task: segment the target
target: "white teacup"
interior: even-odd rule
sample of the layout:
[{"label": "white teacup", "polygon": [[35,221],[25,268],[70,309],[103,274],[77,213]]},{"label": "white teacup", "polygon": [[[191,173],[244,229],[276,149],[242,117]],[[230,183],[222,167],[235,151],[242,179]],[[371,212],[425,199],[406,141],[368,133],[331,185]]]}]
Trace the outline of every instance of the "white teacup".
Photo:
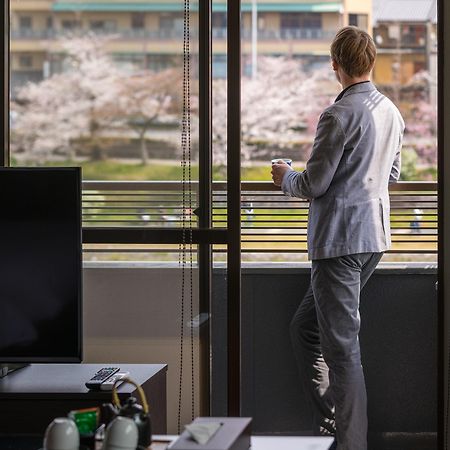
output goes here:
[{"label": "white teacup", "polygon": [[46,430],[43,443],[44,450],[78,450],[80,441],[78,429],[74,421],[66,417],[61,417],[53,420],[49,425]]},{"label": "white teacup", "polygon": [[274,164],[279,163],[277,162],[281,160],[283,161],[290,166],[292,165],[292,159],[286,158],[276,158],[271,160],[271,163]]},{"label": "white teacup", "polygon": [[138,443],[138,431],[137,426],[133,420],[126,417],[118,416],[107,426],[105,436],[103,447],[103,450],[135,450]]}]

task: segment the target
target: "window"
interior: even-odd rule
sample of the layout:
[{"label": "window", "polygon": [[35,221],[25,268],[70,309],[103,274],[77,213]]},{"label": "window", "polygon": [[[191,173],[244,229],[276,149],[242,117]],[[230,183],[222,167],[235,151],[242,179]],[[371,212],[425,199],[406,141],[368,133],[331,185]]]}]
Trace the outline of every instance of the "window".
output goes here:
[{"label": "window", "polygon": [[224,28],[226,27],[227,19],[226,13],[222,12],[214,12],[213,11],[211,20],[212,28]]},{"label": "window", "polygon": [[32,29],[32,17],[30,16],[21,16],[19,19],[19,26],[20,30],[28,30]]},{"label": "window", "polygon": [[144,29],[145,27],[145,14],[139,13],[133,13],[131,16],[131,25],[132,29]]},{"label": "window", "polygon": [[227,56],[225,55],[217,55],[217,54],[213,56],[212,65],[212,70],[213,78],[218,79],[226,79],[227,75]]},{"label": "window", "polygon": [[74,19],[65,19],[61,21],[61,26],[63,30],[73,30],[80,27],[80,22]]},{"label": "window", "polygon": [[169,30],[177,32],[183,30],[183,16],[177,13],[169,14],[163,13],[159,15],[159,24],[160,30],[165,30],[163,31]]},{"label": "window", "polygon": [[426,29],[425,25],[421,24],[410,24],[406,25],[403,25],[401,30],[402,34],[401,39],[402,37],[402,44],[406,45],[419,46],[425,46],[426,42]]},{"label": "window", "polygon": [[53,18],[52,16],[48,16],[46,20],[46,28],[49,29],[53,29]]},{"label": "window", "polygon": [[368,29],[368,15],[366,14],[356,14],[350,13],[349,16],[349,25],[358,27],[362,29],[367,31]]},{"label": "window", "polygon": [[117,22],[113,20],[95,20],[90,22],[90,29],[97,32],[111,32],[116,31],[117,27]]},{"label": "window", "polygon": [[148,54],[146,60],[146,68],[156,72],[170,68],[179,65],[179,62],[176,62],[174,57],[169,55],[160,55]]},{"label": "window", "polygon": [[21,55],[19,58],[19,64],[20,68],[29,68],[33,67],[33,57],[30,55]]},{"label": "window", "polygon": [[282,30],[291,29],[318,29],[322,28],[322,15],[318,13],[281,13],[280,18],[281,19],[280,24]]}]

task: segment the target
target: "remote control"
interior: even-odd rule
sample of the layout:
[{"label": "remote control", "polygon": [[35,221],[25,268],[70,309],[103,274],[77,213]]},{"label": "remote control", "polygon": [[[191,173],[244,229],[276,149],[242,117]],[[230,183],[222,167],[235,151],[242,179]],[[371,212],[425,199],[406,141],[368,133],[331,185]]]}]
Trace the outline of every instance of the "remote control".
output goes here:
[{"label": "remote control", "polygon": [[117,372],[111,376],[105,381],[100,385],[100,390],[103,390],[108,391],[112,390],[115,382],[129,376],[129,372]]},{"label": "remote control", "polygon": [[121,369],[118,367],[105,367],[97,371],[91,379],[85,383],[86,387],[89,389],[99,389],[101,384],[106,380],[112,375],[119,371]]}]

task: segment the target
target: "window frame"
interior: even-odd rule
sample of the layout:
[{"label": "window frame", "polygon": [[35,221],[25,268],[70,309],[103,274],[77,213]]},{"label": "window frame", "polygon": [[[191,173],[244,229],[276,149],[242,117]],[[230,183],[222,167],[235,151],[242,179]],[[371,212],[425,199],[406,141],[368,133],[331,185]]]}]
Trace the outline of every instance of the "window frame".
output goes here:
[{"label": "window frame", "polygon": [[[233,32],[228,33],[228,49],[230,53],[228,61],[228,89],[235,88],[227,109],[233,123],[228,130],[231,141],[239,144],[229,152],[229,215],[230,228],[222,232],[210,229],[210,215],[208,199],[211,195],[211,185],[204,179],[200,194],[207,201],[203,206],[200,219],[201,227],[194,235],[196,241],[206,245],[199,251],[204,253],[204,258],[210,258],[211,242],[222,241],[228,244],[228,251],[232,250],[229,261],[230,269],[228,276],[228,298],[233,301],[228,313],[229,324],[228,331],[228,353],[237,350],[228,368],[229,384],[229,414],[239,413],[240,346],[238,340],[236,345],[235,336],[230,336],[230,331],[239,330],[239,326],[236,322],[240,316],[240,179],[240,142],[238,132],[240,128],[240,0],[229,2],[228,15],[228,26]],[[450,232],[450,197],[447,193],[450,189],[450,169],[450,151],[444,151],[450,144],[450,127],[446,126],[450,118],[450,65],[443,66],[444,58],[450,61],[450,28],[443,25],[450,22],[450,6],[445,4],[444,0],[438,0],[438,90],[438,157],[439,227],[438,304],[439,338],[438,371],[439,375],[438,410],[438,446],[443,447],[444,439],[449,427],[449,417],[445,413],[448,404],[449,390],[446,385],[448,381],[449,354],[448,350],[450,319],[450,290],[447,286],[446,279],[450,279],[450,239],[444,236]],[[200,75],[206,94],[201,101],[202,106],[200,140],[205,155],[210,154],[211,142],[211,76],[211,0],[200,1],[200,22],[204,25],[200,31],[202,50],[200,54]],[[3,103],[1,110],[1,127],[0,166],[10,165],[9,135],[10,55],[9,49],[10,31],[10,3],[6,0],[0,10],[4,31],[0,36],[3,54],[1,76]],[[83,233],[83,238],[93,242],[108,241],[107,231],[99,229]],[[200,282],[202,295],[200,299],[201,307],[206,307],[211,286],[207,286],[209,265]],[[166,230],[165,236],[173,242],[179,242],[182,234],[176,230]],[[205,170],[202,176],[208,178],[208,171],[212,168],[207,158],[201,162]],[[132,234],[127,235],[126,230],[118,238],[133,238]],[[207,345],[201,355],[209,355]],[[210,384],[206,384],[207,391]]]},{"label": "window frame", "polygon": [[[241,4],[240,0],[229,2],[227,13],[227,24],[234,31],[228,34],[228,50],[234,56],[229,58],[227,67],[228,77],[228,123],[227,182],[228,192],[227,201],[228,219],[227,228],[212,228],[212,65],[212,33],[211,22],[212,0],[199,0],[199,62],[198,66],[199,86],[199,185],[197,214],[199,227],[192,230],[192,243],[198,245],[199,287],[199,314],[210,315],[210,310],[212,291],[212,244],[226,244],[228,267],[227,283],[228,365],[228,413],[232,415],[240,415],[240,387],[241,367],[240,358],[241,350],[240,337],[241,293],[241,217],[240,202],[241,196],[240,113],[241,107],[240,86]],[[182,229],[157,228],[153,229],[135,227],[126,229],[88,228],[83,230],[82,243],[126,243],[147,244],[163,242],[177,244],[185,242],[186,236]],[[4,145],[0,147],[0,166],[8,166],[10,162],[9,135],[10,61],[10,1],[3,2],[0,11],[4,25],[4,31],[1,36],[4,55],[2,71],[3,100],[1,133]],[[211,408],[210,397],[211,384],[210,373],[210,346],[211,324],[200,329],[201,414],[209,416]]]}]

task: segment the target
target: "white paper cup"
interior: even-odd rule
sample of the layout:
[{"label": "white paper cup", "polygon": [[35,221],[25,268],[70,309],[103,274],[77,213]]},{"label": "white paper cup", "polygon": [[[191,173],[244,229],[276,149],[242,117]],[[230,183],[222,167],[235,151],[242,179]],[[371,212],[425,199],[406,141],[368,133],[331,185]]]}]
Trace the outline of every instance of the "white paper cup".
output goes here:
[{"label": "white paper cup", "polygon": [[49,425],[46,430],[43,443],[44,450],[79,450],[79,433],[76,425],[74,421],[65,417],[61,417],[53,420]]},{"label": "white paper cup", "polygon": [[278,163],[279,160],[281,160],[283,161],[290,166],[292,166],[292,159],[286,158],[276,158],[271,160],[271,163],[274,164]]}]

